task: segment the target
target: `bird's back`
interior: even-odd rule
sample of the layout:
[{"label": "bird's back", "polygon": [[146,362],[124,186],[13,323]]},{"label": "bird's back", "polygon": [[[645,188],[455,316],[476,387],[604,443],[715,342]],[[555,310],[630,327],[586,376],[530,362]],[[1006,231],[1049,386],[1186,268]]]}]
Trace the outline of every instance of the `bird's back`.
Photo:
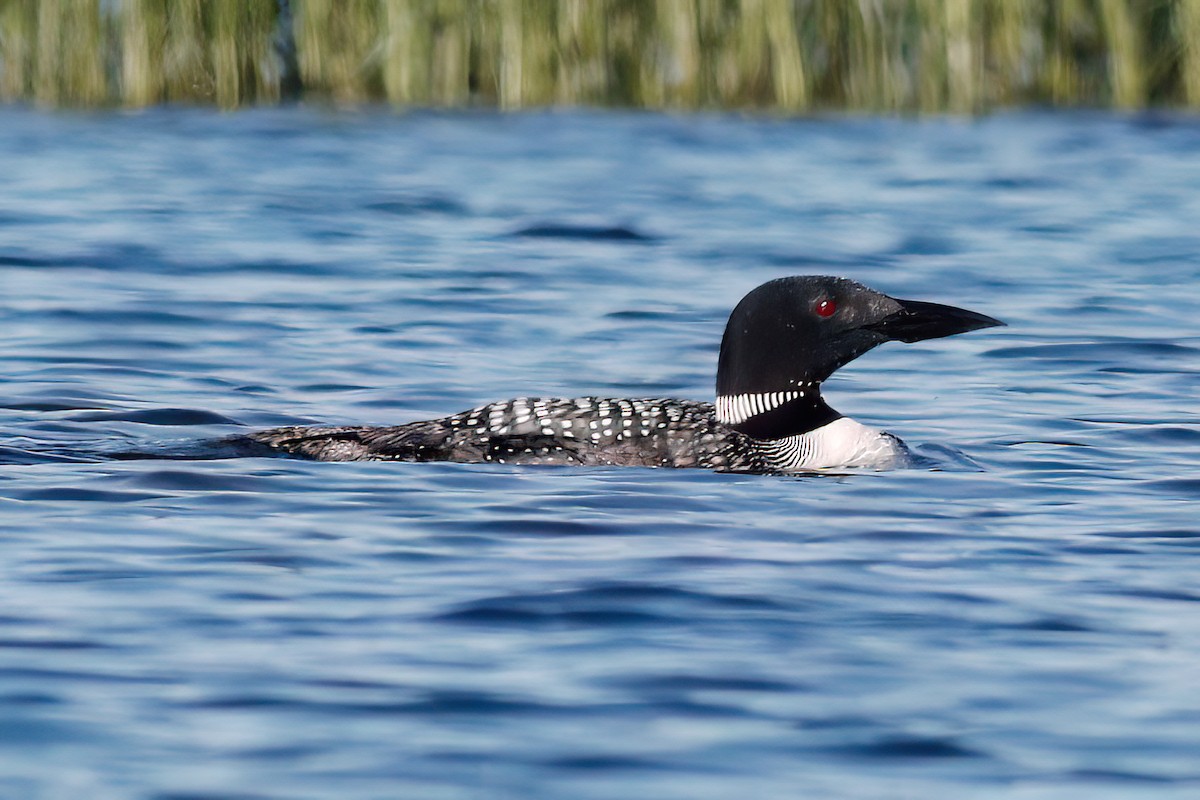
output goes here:
[{"label": "bird's back", "polygon": [[653,467],[699,467],[737,470],[754,468],[747,460],[752,452],[741,435],[716,421],[713,404],[679,399],[618,399],[588,397],[573,399],[521,398],[482,406],[448,417],[391,427],[288,427],[253,433],[250,438],[273,449],[313,459],[333,461],[368,460],[487,462],[510,464],[642,466]]}]

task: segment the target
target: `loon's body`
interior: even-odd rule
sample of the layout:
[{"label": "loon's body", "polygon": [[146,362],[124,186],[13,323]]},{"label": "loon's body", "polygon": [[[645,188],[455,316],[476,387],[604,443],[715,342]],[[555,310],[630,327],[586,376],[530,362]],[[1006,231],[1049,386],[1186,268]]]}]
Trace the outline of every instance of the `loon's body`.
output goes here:
[{"label": "loon's body", "polygon": [[839,367],[886,340],[917,341],[1003,324],[992,318],[953,307],[891,298],[846,279],[808,276],[773,280],[752,291],[735,307],[724,334],[718,367],[716,404],[669,398],[633,399],[585,398],[571,399],[521,398],[482,406],[448,417],[396,426],[287,427],[252,433],[249,439],[274,451],[325,461],[380,460],[526,464],[698,467],[724,471],[771,473],[846,468],[888,469],[908,464],[908,450],[899,439],[841,416],[822,401],[819,384]]},{"label": "loon's body", "polygon": [[908,451],[899,439],[842,417],[812,431],[774,440],[759,440],[731,429],[717,418],[716,408],[711,403],[667,398],[619,399],[590,397],[571,399],[520,398],[486,405],[446,418],[390,427],[343,426],[282,428],[253,434],[255,440],[287,453],[327,461],[385,460],[479,462],[518,464],[597,466],[696,467],[725,471],[761,473],[805,471],[836,467],[894,468],[907,463]]}]

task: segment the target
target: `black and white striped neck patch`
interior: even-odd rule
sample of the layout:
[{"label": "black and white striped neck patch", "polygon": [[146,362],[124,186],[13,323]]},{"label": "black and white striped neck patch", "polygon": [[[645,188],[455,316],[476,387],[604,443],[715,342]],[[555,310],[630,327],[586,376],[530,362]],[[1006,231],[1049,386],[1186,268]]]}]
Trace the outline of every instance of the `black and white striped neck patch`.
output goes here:
[{"label": "black and white striped neck patch", "polygon": [[772,410],[788,402],[804,397],[806,393],[805,388],[785,391],[718,396],[715,404],[717,420],[726,425],[737,425],[752,417]]}]

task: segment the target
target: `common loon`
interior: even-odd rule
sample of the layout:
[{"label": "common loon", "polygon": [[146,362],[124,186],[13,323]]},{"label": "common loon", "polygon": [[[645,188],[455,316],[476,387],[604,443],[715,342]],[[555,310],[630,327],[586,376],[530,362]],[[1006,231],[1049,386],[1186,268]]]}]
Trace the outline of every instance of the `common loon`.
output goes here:
[{"label": "common loon", "polygon": [[485,405],[448,417],[390,427],[284,427],[250,434],[250,439],[275,451],[325,461],[385,460],[558,465],[617,465],[659,467],[700,467],[721,471],[781,473],[852,467],[888,469],[909,463],[908,449],[899,438],[867,427],[835,412],[821,397],[820,384],[836,370],[884,341],[917,342],[1005,324],[994,318],[952,306],[891,298],[848,279],[822,276],[794,276],[768,281],[741,299],[729,318],[719,350],[715,404],[682,399],[522,398]]}]

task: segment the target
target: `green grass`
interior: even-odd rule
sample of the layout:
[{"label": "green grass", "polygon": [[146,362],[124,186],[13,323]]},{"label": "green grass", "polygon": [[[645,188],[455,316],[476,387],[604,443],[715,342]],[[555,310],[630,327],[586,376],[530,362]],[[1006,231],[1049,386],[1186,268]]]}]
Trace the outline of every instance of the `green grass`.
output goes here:
[{"label": "green grass", "polygon": [[1012,105],[1040,104],[1135,108],[1157,105],[1200,107],[1200,0],[291,0],[289,14],[281,13],[280,0],[0,0],[0,100],[73,107],[183,102],[234,108],[298,96],[341,104],[387,102],[399,106],[495,106],[508,109],[557,105],[586,105],[681,109],[752,109],[786,113],[825,109],[972,113]]}]

